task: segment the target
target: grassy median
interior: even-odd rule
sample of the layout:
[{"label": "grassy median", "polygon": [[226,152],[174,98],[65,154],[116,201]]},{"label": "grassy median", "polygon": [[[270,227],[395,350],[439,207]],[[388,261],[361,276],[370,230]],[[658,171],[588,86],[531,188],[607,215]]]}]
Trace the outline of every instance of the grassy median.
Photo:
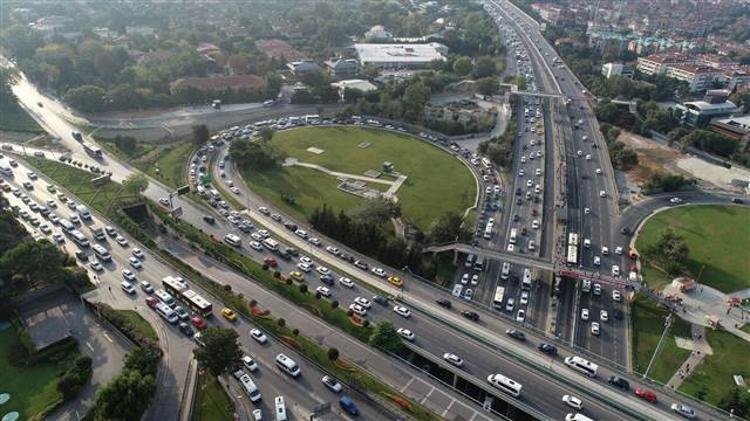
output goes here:
[{"label": "grassy median", "polygon": [[234,405],[224,389],[215,377],[206,372],[198,376],[195,395],[192,412],[191,421],[232,420],[234,415]]}]

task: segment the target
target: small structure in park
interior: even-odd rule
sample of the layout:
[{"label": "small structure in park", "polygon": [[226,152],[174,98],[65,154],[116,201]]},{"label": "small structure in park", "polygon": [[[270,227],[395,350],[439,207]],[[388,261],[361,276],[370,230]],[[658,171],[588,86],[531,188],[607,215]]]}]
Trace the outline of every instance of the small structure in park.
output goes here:
[{"label": "small structure in park", "polygon": [[672,282],[672,287],[679,289],[680,292],[687,293],[691,291],[696,288],[696,281],[692,278],[684,277],[675,278]]},{"label": "small structure in park", "polygon": [[382,165],[383,172],[388,173],[390,173],[394,171],[394,164],[388,161],[384,161]]}]

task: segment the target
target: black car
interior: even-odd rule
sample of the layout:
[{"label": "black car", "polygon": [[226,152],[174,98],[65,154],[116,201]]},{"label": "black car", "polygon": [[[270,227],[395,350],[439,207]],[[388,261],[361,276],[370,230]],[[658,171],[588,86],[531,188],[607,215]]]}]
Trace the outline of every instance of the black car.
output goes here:
[{"label": "black car", "polygon": [[389,301],[386,297],[378,295],[376,295],[372,297],[372,300],[377,303],[384,306],[388,306],[389,305]]},{"label": "black car", "polygon": [[509,329],[505,331],[507,335],[512,337],[520,341],[525,341],[525,334],[522,332],[518,330],[514,329]]},{"label": "black car", "polygon": [[284,250],[281,250],[277,253],[280,258],[286,261],[292,260],[291,259],[291,255]]},{"label": "black car", "polygon": [[514,222],[518,222],[520,218],[518,214],[514,214],[513,219]]},{"label": "black car", "polygon": [[296,231],[298,228],[297,224],[288,221],[284,223],[285,228],[286,228],[291,231]]},{"label": "black car", "polygon": [[612,385],[627,391],[628,389],[629,391],[629,385],[628,381],[618,376],[612,376],[608,378],[608,383]]},{"label": "black car", "polygon": [[557,348],[553,345],[547,343],[541,342],[538,347],[538,350],[548,355],[552,356],[556,356],[558,352]]},{"label": "black car", "polygon": [[744,201],[742,199],[738,198],[732,198],[731,201],[732,203],[739,204],[744,204]]},{"label": "black car", "polygon": [[332,275],[328,274],[324,274],[320,276],[320,281],[325,284],[330,285],[334,285],[334,279]]},{"label": "black car", "polygon": [[479,315],[475,312],[466,310],[461,312],[461,315],[466,318],[475,322],[477,322],[479,319]]},{"label": "black car", "polygon": [[209,224],[213,224],[215,223],[215,219],[213,216],[205,215],[207,216],[203,216],[203,220],[207,223]]},{"label": "black car", "polygon": [[83,262],[87,262],[88,260],[88,255],[84,252],[80,250],[79,250],[75,252],[76,259],[77,258]]},{"label": "black car", "polygon": [[518,196],[521,196],[522,192],[522,189],[521,188],[517,188],[515,193],[517,197]]},{"label": "black car", "polygon": [[451,301],[447,299],[442,298],[436,300],[436,303],[445,308],[450,309],[452,305]]},{"label": "black car", "polygon": [[630,235],[631,233],[630,229],[628,227],[624,227],[619,231],[624,235]]},{"label": "black car", "polygon": [[190,325],[186,322],[181,322],[179,325],[179,330],[184,334],[189,337],[192,337],[194,332]]},{"label": "black car", "polygon": [[521,205],[523,204],[523,200],[519,197],[516,202],[518,204],[516,205]]}]

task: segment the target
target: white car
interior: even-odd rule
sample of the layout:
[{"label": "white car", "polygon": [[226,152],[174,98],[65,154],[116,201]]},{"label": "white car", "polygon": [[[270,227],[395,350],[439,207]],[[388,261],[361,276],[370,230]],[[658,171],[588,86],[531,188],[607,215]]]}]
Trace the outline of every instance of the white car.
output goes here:
[{"label": "white car", "polygon": [[535,172],[536,176],[541,176],[542,174],[542,173],[541,169],[537,168]]},{"label": "white car", "polygon": [[623,299],[619,290],[613,290],[612,293],[612,297],[613,301],[618,302],[619,302]]},{"label": "white car", "polygon": [[679,204],[683,202],[683,199],[682,199],[678,197],[674,197],[670,199],[670,203],[675,204]]},{"label": "white car", "polygon": [[100,262],[96,261],[92,261],[89,266],[96,272],[100,272],[104,269]]},{"label": "white car", "polygon": [[120,235],[117,235],[115,239],[116,242],[123,247],[129,246],[128,245],[129,243],[127,239]]},{"label": "white car", "polygon": [[122,271],[122,275],[124,279],[130,282],[136,282],[136,277],[134,273],[128,269],[123,269]]},{"label": "white car", "polygon": [[581,320],[586,321],[590,320],[589,319],[589,310],[586,308],[582,308],[581,313]]},{"label": "white car", "polygon": [[231,192],[233,192],[235,194],[239,195],[241,193],[239,188],[235,186],[230,188]]},{"label": "white car", "polygon": [[526,186],[528,187],[532,187],[533,185],[533,181],[531,180],[527,180]]},{"label": "white car", "polygon": [[247,355],[244,355],[241,359],[243,365],[250,371],[255,371],[259,368],[255,360],[251,357]]},{"label": "white car", "polygon": [[470,275],[468,273],[464,273],[462,276],[461,280],[461,284],[466,285],[468,284],[470,279]]},{"label": "white car", "polygon": [[522,291],[521,294],[520,299],[519,301],[520,305],[528,305],[529,299],[529,292],[527,291]]},{"label": "white car", "polygon": [[321,379],[324,385],[330,390],[335,393],[340,393],[343,389],[343,387],[340,382],[333,378],[333,377],[326,375]]},{"label": "white car", "polygon": [[582,400],[574,396],[570,395],[565,395],[562,397],[562,401],[571,407],[578,410],[578,411],[582,411],[583,409],[583,405]]},{"label": "white car", "polygon": [[414,333],[408,329],[404,328],[400,328],[396,331],[401,337],[409,341],[414,341],[415,337]]},{"label": "white car", "polygon": [[593,157],[589,154],[588,153],[585,157],[586,160],[591,160],[592,158]]},{"label": "white car", "polygon": [[377,277],[385,278],[387,274],[386,274],[385,270],[379,267],[373,267],[371,271],[374,275],[379,276]]},{"label": "white car", "polygon": [[615,250],[615,254],[620,255],[624,254],[623,253],[623,248],[621,247],[616,247]]},{"label": "white car", "polygon": [[670,407],[673,411],[682,416],[688,419],[692,419],[696,418],[696,414],[694,409],[685,405],[678,403],[673,403]]},{"label": "white car", "polygon": [[142,268],[142,264],[140,260],[137,258],[133,256],[132,256],[130,257],[129,258],[129,265],[134,268],[136,269],[140,269]]},{"label": "white car", "polygon": [[606,192],[603,190],[602,189],[599,193],[599,195],[601,198],[605,198],[606,196]]},{"label": "white car", "polygon": [[589,215],[591,212],[590,208],[586,207],[585,206],[584,211],[585,215]]},{"label": "white car", "polygon": [[340,277],[338,281],[340,284],[349,288],[353,288],[354,287],[354,283],[350,278],[346,277]]},{"label": "white car", "polygon": [[522,323],[525,321],[525,310],[523,309],[519,309],[516,316],[516,321]]},{"label": "white car", "polygon": [[581,157],[583,154],[584,153],[580,150],[578,150],[576,154],[577,154],[578,157]]},{"label": "white car", "polygon": [[55,233],[52,235],[52,239],[53,239],[55,243],[60,244],[64,243],[65,239],[64,238],[61,234],[57,233]]},{"label": "white car", "polygon": [[365,308],[358,304],[354,303],[353,303],[349,305],[349,310],[361,316],[365,316],[367,312]]},{"label": "white car", "polygon": [[316,292],[320,293],[321,296],[325,297],[329,297],[331,296],[331,292],[330,289],[324,286],[319,286],[316,288]]},{"label": "white car", "polygon": [[596,174],[598,175],[602,174],[602,172],[601,168],[597,168],[595,171]]},{"label": "white car", "polygon": [[260,229],[262,230],[258,230],[257,233],[258,234],[263,238],[261,239],[266,239],[266,238],[270,237],[270,233],[266,230],[264,229]]},{"label": "white car", "polygon": [[319,274],[324,275],[330,275],[331,273],[331,272],[327,267],[323,266],[318,266],[316,269]]},{"label": "white car", "polygon": [[596,266],[600,266],[601,264],[601,260],[599,256],[594,256],[593,259],[593,265]]},{"label": "white car", "polygon": [[301,256],[299,260],[302,263],[304,263],[312,267],[314,264],[313,260],[309,257],[305,256]]},{"label": "white car", "polygon": [[313,237],[308,240],[310,243],[318,247],[320,247],[322,244],[321,240],[316,237]]},{"label": "white car", "polygon": [[598,322],[592,322],[591,325],[591,333],[594,335],[599,336],[600,332],[600,326]]},{"label": "white car", "polygon": [[542,151],[540,150],[536,152],[536,156],[538,157],[542,157]]},{"label": "white car", "polygon": [[609,254],[609,250],[608,247],[604,246],[602,246],[601,249],[601,254],[605,256]]},{"label": "white car", "polygon": [[134,285],[127,281],[122,281],[121,284],[121,289],[130,295],[135,294],[136,291]]},{"label": "white car", "polygon": [[602,287],[601,289],[601,284],[597,283],[594,283],[593,288],[593,295],[599,296],[600,294],[601,296]]},{"label": "white car", "polygon": [[399,305],[397,305],[393,307],[393,311],[401,316],[405,318],[409,318],[411,315],[411,311],[407,308],[403,306]]},{"label": "white car", "polygon": [[50,199],[51,200],[47,200],[46,204],[48,208],[52,209],[56,209],[57,207],[57,205],[54,200]]},{"label": "white car", "polygon": [[620,269],[618,265],[613,265],[611,269],[612,275],[615,276],[619,276],[620,274]]},{"label": "white car", "polygon": [[514,244],[508,244],[507,249],[508,252],[514,252],[515,248]]},{"label": "white car", "polygon": [[335,256],[337,256],[340,254],[340,250],[337,248],[332,246],[328,246],[327,248],[326,246],[326,251]]},{"label": "white car", "polygon": [[[258,210],[261,214],[268,215],[270,214],[269,208],[262,206],[258,208]],[[302,230],[297,230],[300,231]]]},{"label": "white car", "polygon": [[477,274],[473,274],[471,280],[471,285],[474,286],[478,285],[479,281],[479,275]]},{"label": "white car", "polygon": [[145,255],[142,250],[138,248],[134,248],[132,251],[132,255],[137,258],[140,259],[144,259],[145,257]]},{"label": "white car", "polygon": [[443,359],[457,367],[462,367],[464,362],[463,359],[452,353],[444,353],[443,355]]},{"label": "white car", "polygon": [[250,237],[254,240],[259,242],[263,240],[264,239],[262,235],[257,232],[254,232],[250,234]]},{"label": "white car", "polygon": [[251,241],[248,243],[251,248],[257,251],[263,251],[263,247],[260,242],[256,241]]},{"label": "white car", "polygon": [[520,169],[518,174],[521,178],[522,177],[525,175],[525,171],[524,169]]},{"label": "white car", "polygon": [[297,265],[297,268],[302,271],[306,273],[309,273],[312,269],[312,268],[309,264],[301,262],[300,261]]},{"label": "white car", "polygon": [[608,312],[605,310],[600,310],[600,320],[603,322],[607,322],[608,320]]},{"label": "white car", "polygon": [[301,238],[306,239],[308,238],[308,236],[307,232],[301,229],[299,229],[295,231],[295,235],[296,235]]},{"label": "white car", "polygon": [[540,228],[540,224],[538,220],[533,220],[532,223],[532,228],[534,229],[538,229]]},{"label": "white car", "polygon": [[267,343],[268,339],[266,335],[260,330],[256,328],[250,330],[250,336],[259,343],[263,344]]},{"label": "white car", "polygon": [[583,247],[586,248],[590,248],[591,243],[590,239],[586,238],[585,238],[583,242]]},{"label": "white car", "polygon": [[355,303],[359,304],[361,306],[366,309],[370,309],[372,305],[370,301],[363,297],[359,297],[359,296],[354,299]]}]

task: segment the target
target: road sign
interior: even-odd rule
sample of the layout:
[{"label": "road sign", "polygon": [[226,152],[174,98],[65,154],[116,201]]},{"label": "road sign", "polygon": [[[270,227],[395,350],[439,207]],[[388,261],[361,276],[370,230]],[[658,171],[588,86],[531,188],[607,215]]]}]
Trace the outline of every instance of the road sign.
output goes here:
[{"label": "road sign", "polygon": [[182,207],[178,207],[174,209],[171,212],[173,218],[178,218],[182,216],[183,214],[183,209]]},{"label": "road sign", "polygon": [[184,185],[186,186],[179,187],[176,191],[177,195],[181,195],[186,194],[190,192],[190,186],[188,185]]}]

